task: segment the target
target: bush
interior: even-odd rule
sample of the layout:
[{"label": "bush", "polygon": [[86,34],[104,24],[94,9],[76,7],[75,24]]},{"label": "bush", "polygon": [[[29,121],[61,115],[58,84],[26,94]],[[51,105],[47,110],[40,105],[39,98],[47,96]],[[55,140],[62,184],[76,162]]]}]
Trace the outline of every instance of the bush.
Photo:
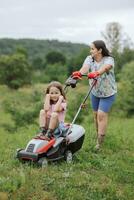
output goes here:
[{"label": "bush", "polygon": [[[37,122],[35,121],[39,115],[39,112],[42,106],[41,97],[41,96],[40,92],[36,91],[33,91],[32,94],[29,94],[27,95],[23,93],[19,93],[19,98],[15,95],[9,99],[3,102],[4,110],[11,115],[11,119],[12,119],[14,123],[14,127],[10,127],[10,125],[6,124],[3,126],[9,130],[14,130],[20,127],[26,126],[30,124]],[[23,102],[22,99],[22,95],[23,97]]]},{"label": "bush", "polygon": [[62,53],[54,51],[49,52],[46,56],[46,62],[47,64],[51,64],[60,63],[64,65],[66,62],[66,58]]},{"label": "bush", "polygon": [[0,83],[5,84],[9,87],[13,89],[19,89],[17,88],[21,87],[26,84],[30,84],[31,82],[31,67],[28,63],[26,55],[18,53],[8,56],[1,56],[0,59]]},{"label": "bush", "polygon": [[117,105],[117,109],[119,109],[123,115],[125,115],[129,117],[134,115],[134,62],[131,62],[127,64],[123,67],[123,69],[120,74],[120,82],[118,88],[118,94]]},{"label": "bush", "polygon": [[58,64],[49,65],[51,64],[47,65],[47,66],[45,70],[44,79],[45,82],[51,82],[53,80],[58,81],[62,83],[64,83],[67,77],[67,70],[65,65],[63,65],[56,63]]}]

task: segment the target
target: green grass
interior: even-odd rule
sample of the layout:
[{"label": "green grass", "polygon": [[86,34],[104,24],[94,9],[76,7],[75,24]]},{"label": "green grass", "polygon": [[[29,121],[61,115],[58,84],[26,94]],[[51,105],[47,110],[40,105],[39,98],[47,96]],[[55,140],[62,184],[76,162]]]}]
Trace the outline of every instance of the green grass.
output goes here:
[{"label": "green grass", "polygon": [[[32,124],[26,127],[21,127],[17,130],[13,132],[9,132],[5,130],[2,124],[7,122],[12,123],[10,116],[6,114],[1,106],[0,125],[0,199],[21,200],[132,200],[134,196],[134,192],[133,188],[134,184],[134,136],[133,132],[134,126],[134,119],[119,118],[114,116],[109,118],[109,126],[102,150],[96,154],[93,150],[95,143],[95,135],[92,113],[85,117],[85,118],[81,125],[85,127],[86,133],[82,149],[75,154],[73,160],[73,164],[67,164],[63,161],[51,163],[44,170],[33,165],[23,164],[14,158],[15,153],[17,148],[24,148],[28,142],[38,129],[37,124]],[[13,94],[8,89],[2,87],[2,92],[0,95],[0,106],[2,102]],[[17,92],[12,95],[16,95]]]}]

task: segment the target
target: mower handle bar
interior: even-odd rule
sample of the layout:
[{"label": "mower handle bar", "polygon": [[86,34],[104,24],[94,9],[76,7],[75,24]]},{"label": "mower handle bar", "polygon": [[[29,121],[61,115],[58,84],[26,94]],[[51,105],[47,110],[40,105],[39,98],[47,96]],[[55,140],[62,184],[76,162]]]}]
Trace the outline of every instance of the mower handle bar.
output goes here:
[{"label": "mower handle bar", "polygon": [[[72,86],[70,87],[75,88],[78,81],[78,79],[75,79],[71,77],[73,76],[68,76],[70,77],[66,80],[65,84],[64,91],[66,91],[67,87]],[[82,76],[86,76],[87,78],[87,74],[82,74]],[[93,80],[97,80],[95,77]]]},{"label": "mower handle bar", "polygon": [[83,76],[87,76],[87,74],[80,74]]},{"label": "mower handle bar", "polygon": [[90,88],[89,86],[89,89],[85,97],[80,105],[78,110],[75,116],[74,117],[74,118],[67,132],[67,136],[68,135],[70,131],[78,116],[81,110],[83,105],[86,101],[90,94],[93,88],[96,84],[97,83],[97,79],[93,79],[93,83],[92,84]]}]

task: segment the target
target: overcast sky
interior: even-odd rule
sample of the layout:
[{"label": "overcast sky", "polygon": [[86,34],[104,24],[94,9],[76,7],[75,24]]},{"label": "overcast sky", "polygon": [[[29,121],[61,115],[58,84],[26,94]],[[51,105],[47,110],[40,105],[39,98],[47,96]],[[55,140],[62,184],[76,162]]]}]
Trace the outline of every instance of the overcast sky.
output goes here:
[{"label": "overcast sky", "polygon": [[0,0],[0,38],[24,38],[47,39],[57,39],[61,41],[66,41],[83,43],[88,44],[97,39],[103,39],[100,32],[105,32],[106,24],[112,22],[117,22],[121,24],[123,28],[123,32],[127,33],[130,38],[134,43],[134,0],[83,0]]}]

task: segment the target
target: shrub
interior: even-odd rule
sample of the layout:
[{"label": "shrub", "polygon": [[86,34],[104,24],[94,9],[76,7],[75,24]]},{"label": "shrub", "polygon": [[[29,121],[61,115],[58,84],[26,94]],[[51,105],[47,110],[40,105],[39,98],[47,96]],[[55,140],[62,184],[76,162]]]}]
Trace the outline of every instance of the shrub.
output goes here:
[{"label": "shrub", "polygon": [[28,63],[27,58],[24,54],[17,53],[12,55],[6,56],[5,55],[0,57],[0,83],[5,84],[9,87],[13,89],[19,89],[17,88],[21,87],[26,84],[30,84],[31,82],[31,67]]},{"label": "shrub", "polygon": [[123,67],[123,69],[120,74],[120,82],[118,88],[118,95],[117,104],[116,104],[118,109],[122,111],[124,115],[129,116],[129,117],[134,115],[134,61],[127,64]]}]

